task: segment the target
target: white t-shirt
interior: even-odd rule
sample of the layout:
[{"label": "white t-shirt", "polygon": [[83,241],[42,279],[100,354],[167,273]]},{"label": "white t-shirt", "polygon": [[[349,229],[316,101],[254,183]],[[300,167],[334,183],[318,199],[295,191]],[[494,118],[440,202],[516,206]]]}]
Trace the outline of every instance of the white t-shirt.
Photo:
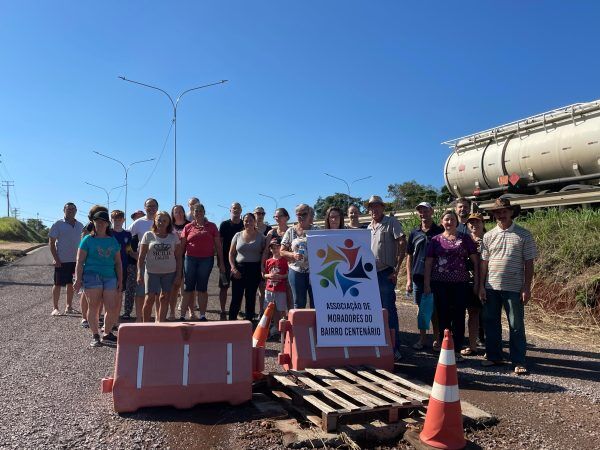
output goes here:
[{"label": "white t-shirt", "polygon": [[176,271],[175,247],[180,244],[180,240],[176,234],[170,232],[165,238],[161,238],[155,233],[148,230],[144,235],[139,244],[148,245],[148,251],[146,255],[145,265],[147,273],[164,274],[171,273]]},{"label": "white t-shirt", "polygon": [[150,230],[154,221],[153,219],[148,219],[145,215],[132,223],[128,229],[132,233],[132,237],[137,235],[139,241],[141,241],[145,233]]}]

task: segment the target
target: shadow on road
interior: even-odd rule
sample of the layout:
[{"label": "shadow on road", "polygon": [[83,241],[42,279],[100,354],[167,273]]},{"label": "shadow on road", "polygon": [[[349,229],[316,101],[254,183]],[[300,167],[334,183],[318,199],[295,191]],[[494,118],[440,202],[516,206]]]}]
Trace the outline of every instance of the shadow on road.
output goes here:
[{"label": "shadow on road", "polygon": [[0,287],[5,286],[53,286],[53,283],[43,283],[25,282],[5,281],[0,281]]}]

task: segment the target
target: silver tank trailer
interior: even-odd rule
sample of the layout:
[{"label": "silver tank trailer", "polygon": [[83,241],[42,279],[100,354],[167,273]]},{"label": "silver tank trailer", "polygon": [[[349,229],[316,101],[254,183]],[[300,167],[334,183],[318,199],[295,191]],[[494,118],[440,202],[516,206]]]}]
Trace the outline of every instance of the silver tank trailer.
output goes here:
[{"label": "silver tank trailer", "polygon": [[499,177],[517,174],[522,184],[539,189],[543,186],[591,183],[598,184],[600,177],[600,100],[592,102],[577,104],[554,110],[451,141],[443,142],[453,149],[445,164],[445,183],[451,193],[457,197],[461,196],[484,195],[504,190],[505,186],[500,184]]}]

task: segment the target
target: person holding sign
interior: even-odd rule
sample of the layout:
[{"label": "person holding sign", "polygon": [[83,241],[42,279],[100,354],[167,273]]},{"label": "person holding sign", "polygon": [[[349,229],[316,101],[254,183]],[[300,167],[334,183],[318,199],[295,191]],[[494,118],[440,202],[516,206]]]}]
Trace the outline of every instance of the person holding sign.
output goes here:
[{"label": "person holding sign", "polygon": [[384,203],[380,196],[372,195],[369,200],[368,207],[372,220],[368,227],[371,232],[371,249],[375,257],[382,307],[387,309],[389,329],[395,332],[394,357],[396,361],[401,360],[401,354],[399,348],[399,324],[396,303],[395,289],[397,282],[397,278],[406,250],[406,239],[400,222],[394,217],[386,216],[384,212]]},{"label": "person holding sign", "polygon": [[299,204],[295,210],[298,221],[294,226],[287,229],[282,240],[282,246],[281,253],[288,261],[290,270],[288,275],[288,279],[291,287],[295,309],[302,309],[306,308],[307,298],[307,293],[310,300],[310,307],[314,308],[313,294],[309,277],[309,267],[307,255],[307,240],[305,231],[313,229],[311,211],[310,205],[305,204]]}]

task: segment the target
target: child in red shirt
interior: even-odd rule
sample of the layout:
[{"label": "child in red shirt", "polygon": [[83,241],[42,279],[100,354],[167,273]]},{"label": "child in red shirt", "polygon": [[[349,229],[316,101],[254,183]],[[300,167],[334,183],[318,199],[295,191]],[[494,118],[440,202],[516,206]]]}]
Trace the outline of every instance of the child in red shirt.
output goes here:
[{"label": "child in red shirt", "polygon": [[265,293],[264,308],[272,301],[275,305],[275,309],[270,334],[272,337],[278,333],[278,324],[280,319],[284,318],[287,314],[287,293],[288,261],[280,255],[281,239],[278,237],[272,239],[269,246],[273,256],[265,261],[265,273],[264,278],[267,280]]}]

